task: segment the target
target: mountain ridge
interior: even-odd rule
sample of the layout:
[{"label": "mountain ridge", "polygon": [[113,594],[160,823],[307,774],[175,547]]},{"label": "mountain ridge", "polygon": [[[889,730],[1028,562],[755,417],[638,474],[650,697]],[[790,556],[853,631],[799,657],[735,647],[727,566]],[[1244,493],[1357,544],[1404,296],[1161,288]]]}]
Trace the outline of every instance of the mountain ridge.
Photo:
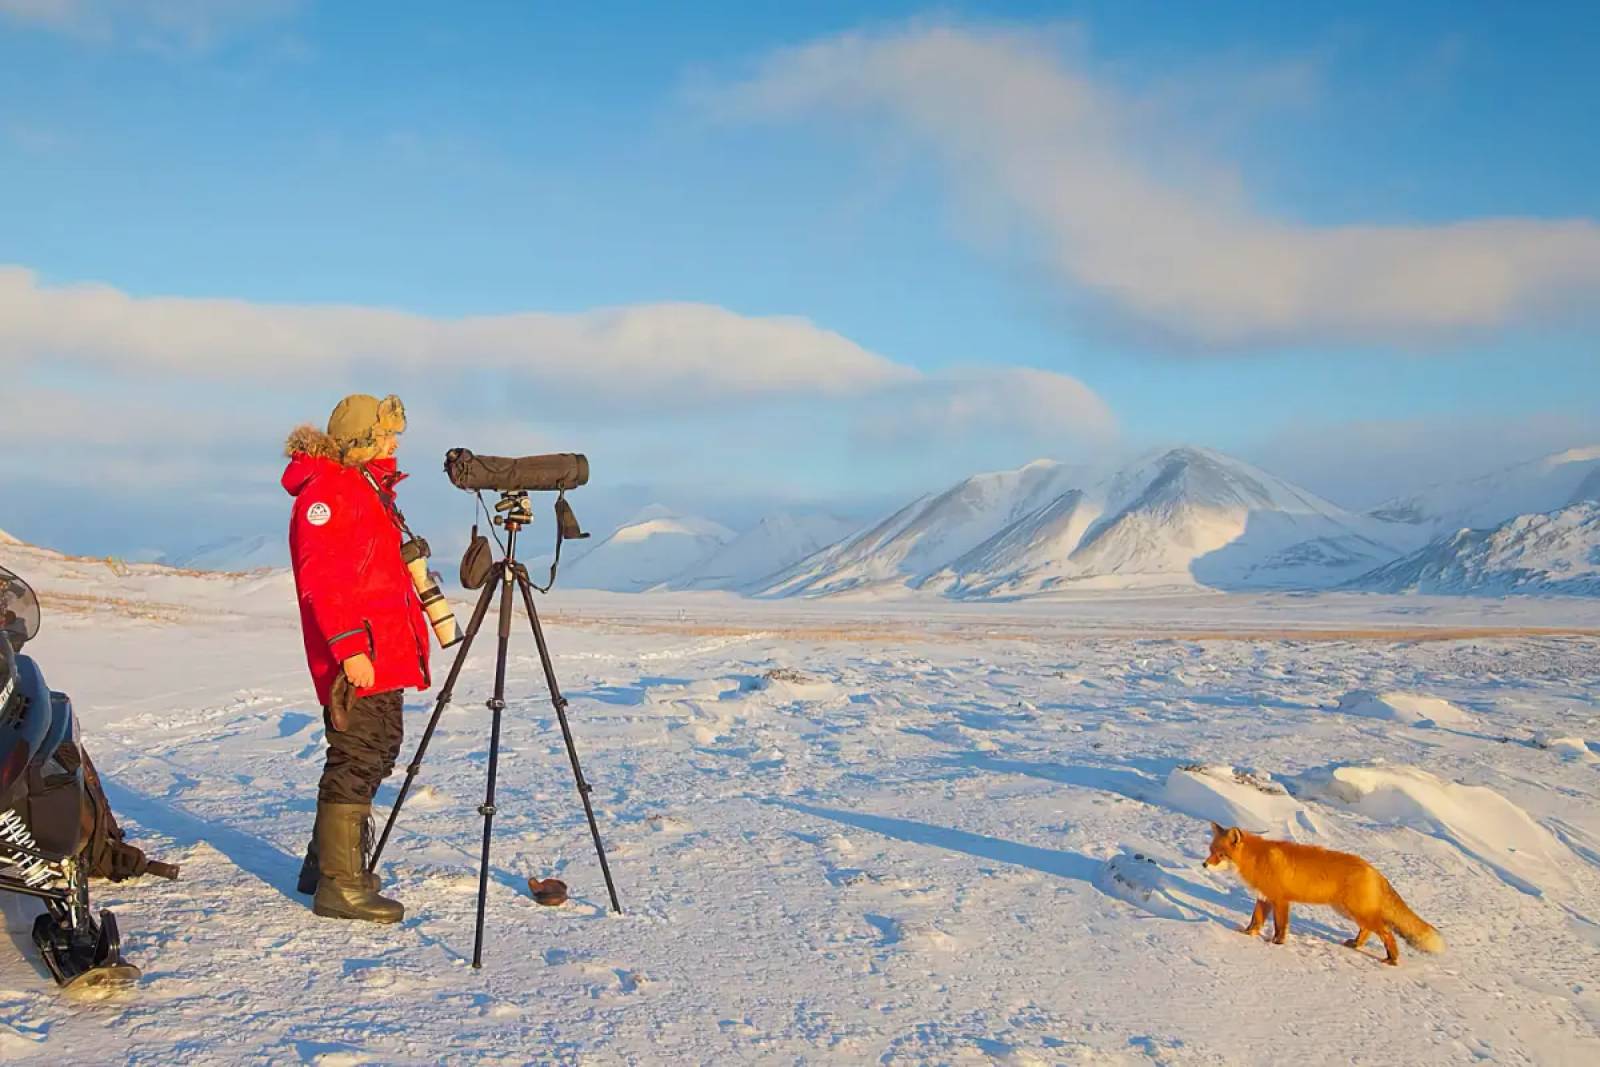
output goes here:
[{"label": "mountain ridge", "polygon": [[1346,587],[1375,592],[1468,595],[1540,594],[1600,596],[1600,503],[1582,501],[1552,512],[1518,516],[1488,530],[1464,529],[1434,541],[1415,552],[1364,575]]},{"label": "mountain ridge", "polygon": [[[923,497],[847,543],[809,559],[763,593],[769,596],[816,596],[923,588],[957,598],[1015,597],[1080,588],[1176,586],[1285,587],[1318,570],[1313,584],[1326,585],[1401,555],[1402,548],[1382,539],[1382,523],[1343,509],[1254,466],[1211,449],[1181,446],[1145,454],[1122,468],[1096,477],[1090,469],[1049,462],[969,478],[940,494]],[[982,514],[954,507],[977,499],[989,504]],[[941,536],[940,522],[957,526]]]}]

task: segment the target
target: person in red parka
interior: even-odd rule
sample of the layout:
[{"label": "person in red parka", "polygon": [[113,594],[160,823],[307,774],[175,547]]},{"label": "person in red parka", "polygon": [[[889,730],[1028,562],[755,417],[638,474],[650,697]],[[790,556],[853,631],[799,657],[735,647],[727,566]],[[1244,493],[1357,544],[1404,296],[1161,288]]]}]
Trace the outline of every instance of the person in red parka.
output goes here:
[{"label": "person in red parka", "polygon": [[403,740],[403,690],[429,687],[429,626],[401,553],[402,522],[395,503],[395,486],[403,478],[394,459],[398,436],[406,427],[404,409],[397,397],[348,396],[334,409],[325,432],[308,425],[295,429],[285,446],[289,461],[281,483],[293,499],[289,542],[309,670],[324,713],[328,751],[319,786],[316,822],[299,883],[300,891],[315,894],[313,909],[320,916],[399,922],[405,912],[399,903],[379,895],[376,876],[365,874],[365,858],[371,843],[370,808],[378,786],[392,771]]}]

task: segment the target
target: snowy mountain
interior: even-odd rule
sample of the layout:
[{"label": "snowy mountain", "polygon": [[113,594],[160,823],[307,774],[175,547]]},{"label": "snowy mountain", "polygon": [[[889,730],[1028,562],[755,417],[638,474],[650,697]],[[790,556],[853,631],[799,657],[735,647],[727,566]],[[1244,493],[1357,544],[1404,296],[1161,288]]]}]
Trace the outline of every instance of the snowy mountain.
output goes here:
[{"label": "snowy mountain", "polygon": [[[267,568],[283,568],[289,565],[286,539],[282,534],[237,536],[180,552],[166,552],[152,547],[117,553],[114,558],[124,564],[152,564],[180,569],[225,572],[244,572]],[[28,547],[27,543],[0,529],[0,545]]]},{"label": "snowy mountain", "polygon": [[64,608],[67,615],[107,612],[140,619],[175,621],[199,615],[229,616],[273,614],[294,603],[293,582],[287,570],[265,573],[239,574],[175,568],[165,564],[133,561],[123,557],[74,555],[22,542],[14,537],[0,540],[0,564],[22,577],[43,596],[54,594],[63,599],[46,605],[52,617]]},{"label": "snowy mountain", "polygon": [[1086,476],[1084,469],[1041,459],[1016,470],[975,475],[940,494],[920,497],[869,529],[803,562],[777,578],[764,592],[776,596],[816,596],[913,586],[1024,517],[1051,503]]},{"label": "snowy mountain", "polygon": [[830,515],[779,513],[765,518],[669,582],[669,588],[743,590],[758,586],[761,582],[836,543],[857,529],[860,525]]},{"label": "snowy mountain", "polygon": [[570,587],[632,592],[655,588],[701,563],[734,539],[734,532],[708,519],[679,515],[660,505],[654,505],[630,519],[575,560],[563,564],[563,582]]},{"label": "snowy mountain", "polygon": [[189,551],[163,555],[158,561],[174,567],[202,570],[240,572],[266,568],[288,567],[289,563],[287,540],[282,533],[269,535],[264,534],[232,537],[205,545]]},{"label": "snowy mountain", "polygon": [[1600,596],[1600,504],[1584,501],[1550,513],[1519,516],[1489,530],[1464,529],[1356,580],[1350,587],[1379,592],[1409,592],[1484,595],[1519,593]]},{"label": "snowy mountain", "polygon": [[1211,450],[1182,447],[1156,454],[1103,478],[1092,479],[1085,470],[1040,461],[1016,471],[976,476],[935,497],[918,500],[864,534],[813,558],[766,590],[771,595],[820,595],[900,586],[931,589],[956,597],[1024,596],[1067,589],[1200,586],[1223,588],[1321,587],[1336,584],[1401,554],[1387,524],[1345,510],[1254,467]]},{"label": "snowy mountain", "polygon": [[1431,538],[1469,528],[1483,530],[1493,528],[1516,516],[1552,512],[1584,500],[1600,500],[1600,444],[1561,452],[1462,482],[1437,485],[1414,495],[1390,501],[1371,513],[1379,519],[1416,526]]},{"label": "snowy mountain", "polygon": [[1319,587],[1333,584],[1398,554],[1381,523],[1346,511],[1258,468],[1211,450],[1179,447],[1120,470],[1090,490],[1070,493],[1022,520],[946,568],[932,583],[957,596],[1026,595],[1071,587],[1086,588],[1201,585],[1222,588]]}]

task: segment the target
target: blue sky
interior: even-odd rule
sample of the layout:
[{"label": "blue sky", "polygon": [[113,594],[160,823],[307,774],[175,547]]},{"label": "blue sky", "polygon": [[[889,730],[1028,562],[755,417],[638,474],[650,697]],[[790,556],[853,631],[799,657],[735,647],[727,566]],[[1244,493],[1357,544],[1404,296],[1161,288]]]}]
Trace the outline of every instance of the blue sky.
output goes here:
[{"label": "blue sky", "polygon": [[[0,272],[0,307],[23,327],[0,328],[0,371],[49,463],[6,459],[0,527],[84,551],[173,546],[277,525],[276,445],[296,420],[319,420],[344,391],[402,392],[418,423],[403,458],[431,481],[435,445],[589,451],[600,522],[659,498],[737,525],[770,506],[820,506],[862,517],[909,494],[1040,455],[1096,460],[1182,440],[1233,451],[1350,505],[1598,438],[1600,146],[1590,132],[1600,93],[1586,46],[1600,28],[1594,5],[1309,5],[1031,4],[704,4],[687,13],[644,4],[532,5],[338,4],[273,0],[0,0]],[[114,502],[120,522],[89,532],[61,518],[68,501],[92,485]],[[336,326],[299,312],[328,304],[353,310]],[[488,339],[447,325],[466,316],[493,320]],[[424,508],[459,503],[432,485],[419,489]],[[596,309],[644,309],[617,328]],[[416,348],[391,363],[384,345]]]}]

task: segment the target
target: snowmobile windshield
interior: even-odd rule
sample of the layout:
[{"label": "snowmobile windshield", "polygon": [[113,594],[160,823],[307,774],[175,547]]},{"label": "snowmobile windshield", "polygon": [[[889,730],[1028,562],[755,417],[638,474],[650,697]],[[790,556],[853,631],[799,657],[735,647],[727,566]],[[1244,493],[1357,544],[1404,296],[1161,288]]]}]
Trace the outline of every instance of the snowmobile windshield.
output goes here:
[{"label": "snowmobile windshield", "polygon": [[37,636],[40,624],[40,610],[37,596],[28,584],[8,569],[0,566],[0,627],[11,639],[15,647]]}]

